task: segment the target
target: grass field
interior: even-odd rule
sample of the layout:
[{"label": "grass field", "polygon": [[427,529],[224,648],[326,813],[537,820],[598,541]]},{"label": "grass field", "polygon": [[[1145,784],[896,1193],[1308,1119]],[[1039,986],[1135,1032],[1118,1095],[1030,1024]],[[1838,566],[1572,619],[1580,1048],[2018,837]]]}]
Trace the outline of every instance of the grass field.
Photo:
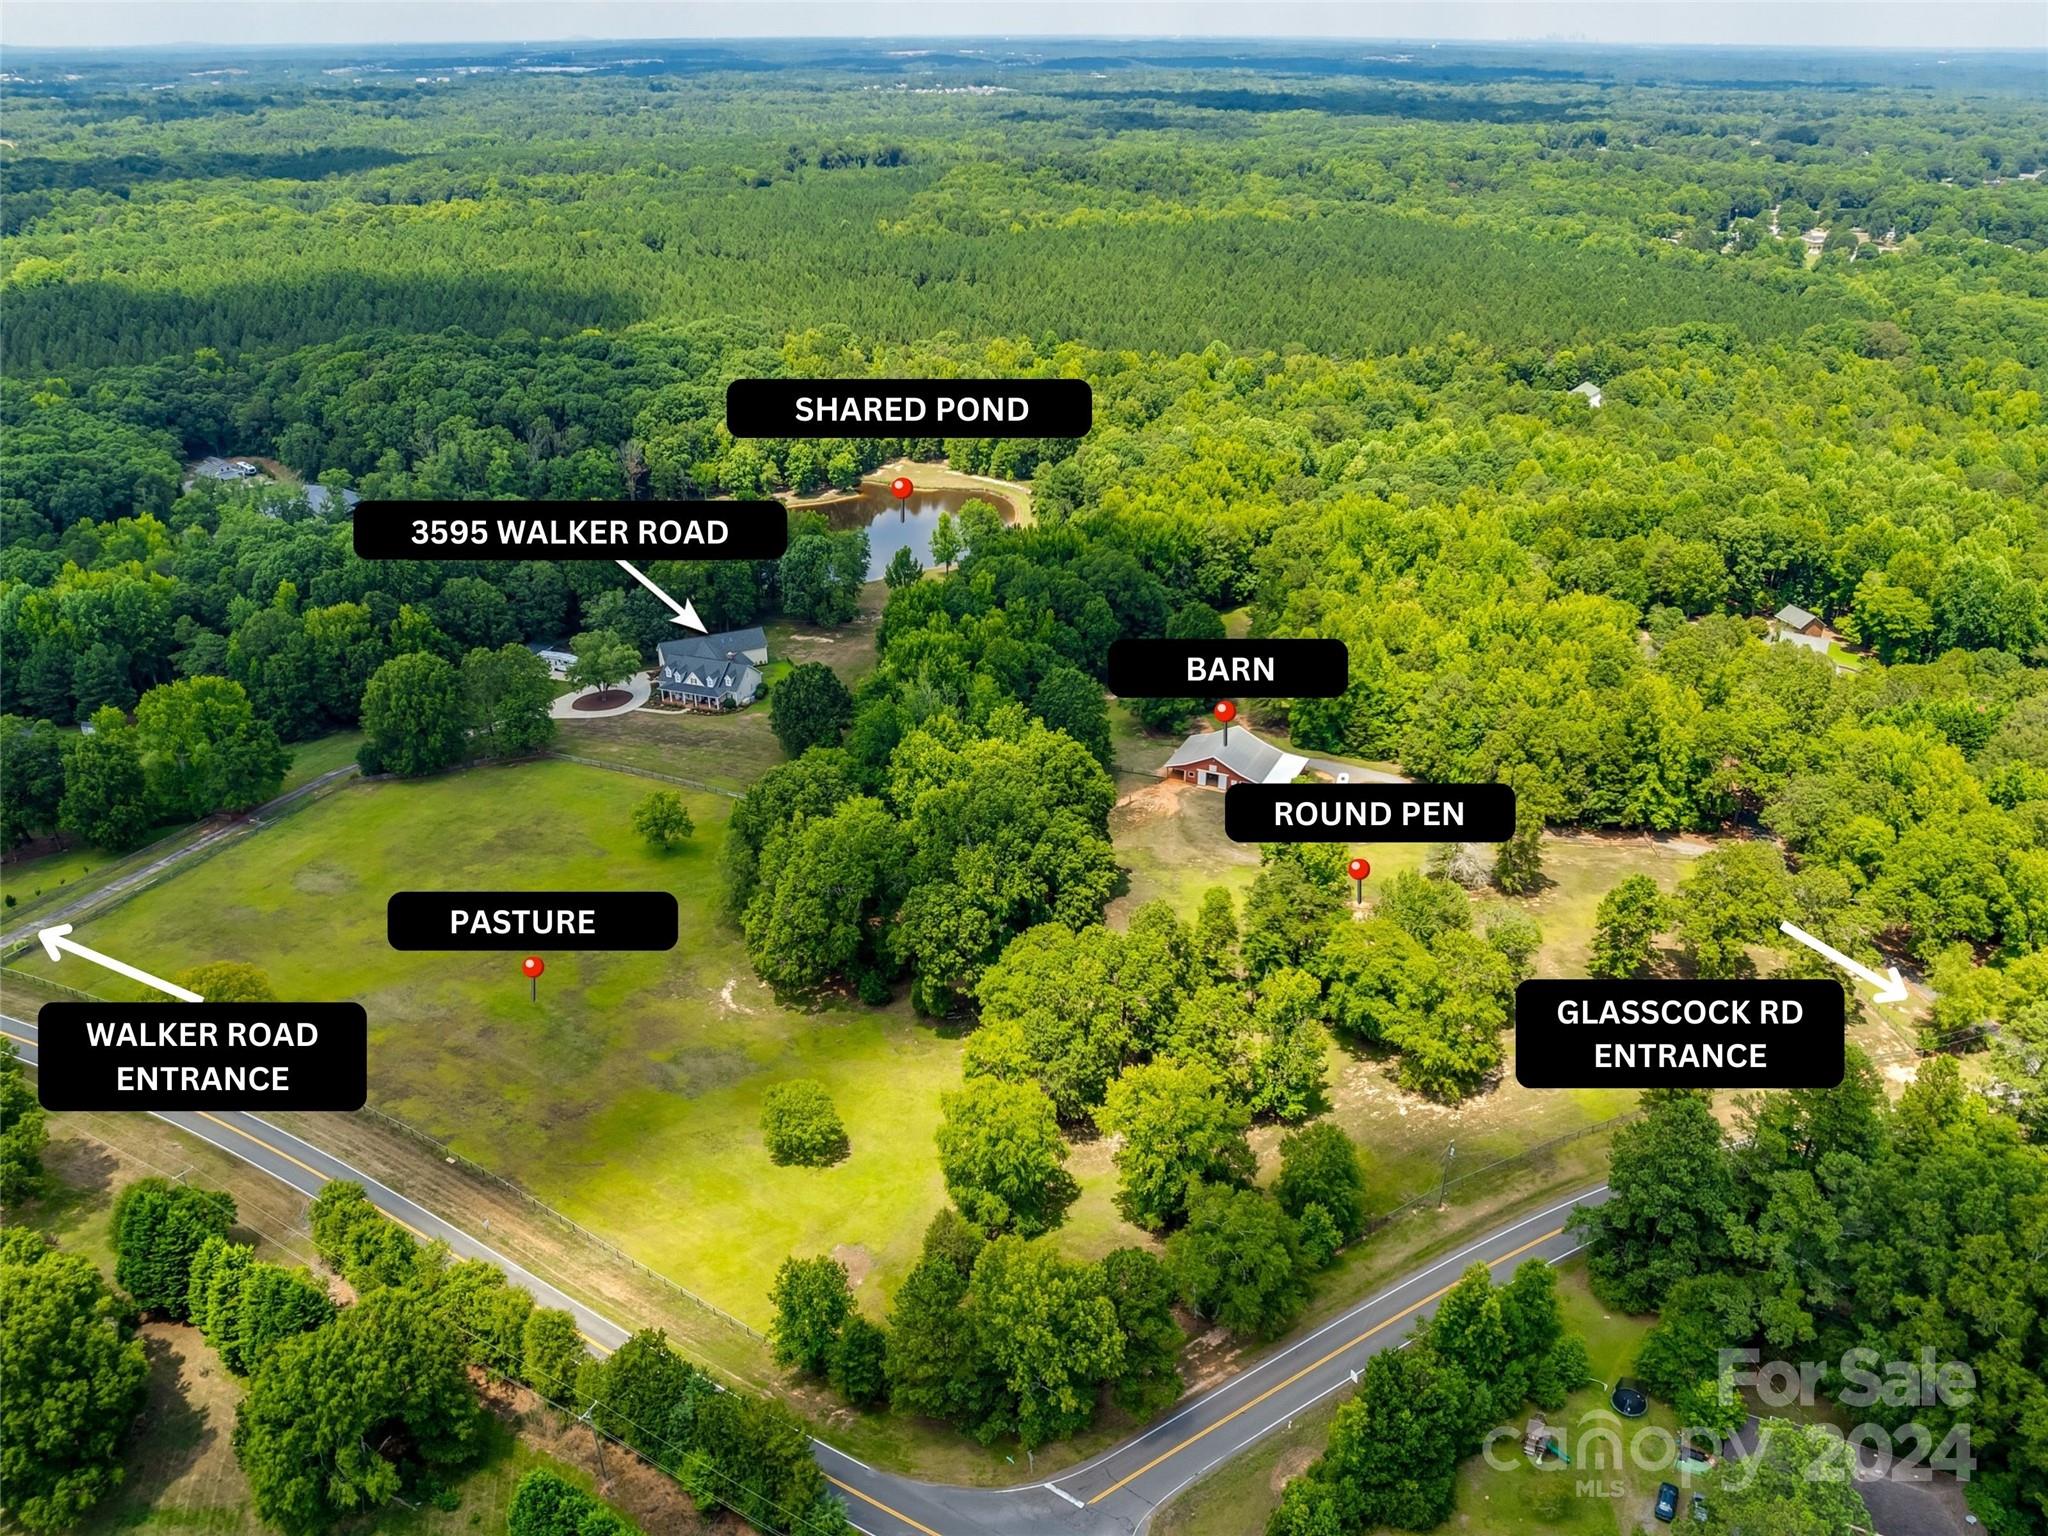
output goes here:
[{"label": "grass field", "polygon": [[[887,1290],[913,1260],[923,1225],[944,1199],[932,1145],[940,1092],[957,1085],[959,1045],[896,1008],[788,1009],[754,978],[734,929],[714,919],[718,855],[732,801],[715,794],[687,794],[698,831],[688,848],[654,855],[626,826],[632,806],[654,786],[635,777],[551,760],[414,782],[350,786],[93,919],[90,942],[158,973],[221,958],[263,966],[283,996],[358,999],[372,1018],[371,1102],[446,1141],[759,1326],[767,1319],[766,1279],[786,1254],[843,1248],[851,1268]],[[686,916],[682,943],[670,954],[553,954],[535,1006],[512,955],[397,953],[385,941],[384,904],[391,891],[411,888],[664,888],[678,893]],[[794,1075],[825,1080],[849,1129],[853,1155],[825,1171],[774,1167],[761,1147],[757,1118],[764,1088]],[[63,978],[114,995],[128,983],[97,973]],[[50,975],[40,956],[23,967]]]},{"label": "grass field", "polygon": [[[21,921],[95,889],[199,836],[210,823],[165,827],[140,848],[120,854],[87,845],[79,845],[0,866],[0,891],[11,900],[0,913],[0,924],[12,929]],[[285,793],[324,773],[353,761],[362,740],[361,732],[337,732],[292,748],[292,758],[279,791]]]},{"label": "grass field", "polygon": [[559,752],[628,769],[683,778],[732,797],[742,793],[756,778],[786,757],[771,730],[765,704],[742,711],[717,715],[646,709],[606,719],[563,722],[553,748]]},{"label": "grass field", "polygon": [[0,866],[0,892],[12,901],[0,909],[0,925],[12,930],[24,920],[71,901],[199,837],[206,828],[200,823],[165,829],[143,846],[122,855],[82,844]]},{"label": "grass field", "polygon": [[296,745],[292,750],[291,762],[280,789],[280,793],[287,792],[321,775],[354,762],[363,740],[361,731],[339,731]]}]

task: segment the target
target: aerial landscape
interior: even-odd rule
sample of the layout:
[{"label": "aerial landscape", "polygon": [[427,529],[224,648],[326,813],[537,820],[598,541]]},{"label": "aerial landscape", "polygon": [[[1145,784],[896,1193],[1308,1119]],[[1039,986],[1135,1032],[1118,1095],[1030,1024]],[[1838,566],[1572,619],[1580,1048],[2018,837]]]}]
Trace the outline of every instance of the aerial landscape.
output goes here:
[{"label": "aerial landscape", "polygon": [[1409,27],[1112,25],[931,35],[899,17],[838,30],[760,6],[761,37],[516,5],[327,8],[275,3],[102,36],[42,5],[0,75],[0,1527],[45,1533],[1032,1536],[1632,1535],[1669,1526],[1732,1536],[2048,1536],[2048,17],[1984,5],[1948,39],[1935,6],[1772,8],[1812,24],[1713,43],[1569,27]]}]

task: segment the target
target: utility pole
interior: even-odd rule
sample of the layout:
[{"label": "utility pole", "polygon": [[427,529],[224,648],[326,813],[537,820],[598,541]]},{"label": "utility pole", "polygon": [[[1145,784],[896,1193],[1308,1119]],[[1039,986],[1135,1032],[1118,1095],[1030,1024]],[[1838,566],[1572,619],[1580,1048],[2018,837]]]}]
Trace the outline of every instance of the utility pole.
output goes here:
[{"label": "utility pole", "polygon": [[593,1435],[598,1471],[599,1491],[609,1493],[610,1483],[604,1455],[604,1435],[596,1429],[592,1416],[595,1406],[594,1401],[579,1417],[579,1421],[589,1427]]},{"label": "utility pole", "polygon": [[1447,1145],[1442,1162],[1442,1178],[1440,1188],[1439,1205],[1441,1209],[1447,1202],[1447,1195],[1451,1164],[1455,1156],[1455,1140]]}]

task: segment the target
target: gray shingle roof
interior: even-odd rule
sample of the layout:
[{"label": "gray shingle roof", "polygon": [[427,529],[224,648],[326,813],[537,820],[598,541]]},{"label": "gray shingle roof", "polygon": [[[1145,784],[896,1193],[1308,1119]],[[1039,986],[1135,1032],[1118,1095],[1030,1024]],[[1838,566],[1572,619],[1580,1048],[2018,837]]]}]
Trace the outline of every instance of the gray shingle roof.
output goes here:
[{"label": "gray shingle roof", "polygon": [[691,659],[705,664],[724,659],[731,653],[756,661],[766,661],[767,641],[762,627],[754,626],[749,628],[703,635],[686,635],[661,642],[657,648],[664,666]]},{"label": "gray shingle roof", "polygon": [[658,685],[708,697],[727,698],[746,703],[757,695],[763,678],[755,663],[766,663],[767,643],[764,630],[757,626],[747,629],[682,637],[661,642],[657,647],[661,668]]},{"label": "gray shingle roof", "polygon": [[1779,610],[1775,617],[1778,622],[1795,629],[1802,629],[1807,625],[1816,621],[1818,616],[1795,605],[1788,605]]}]

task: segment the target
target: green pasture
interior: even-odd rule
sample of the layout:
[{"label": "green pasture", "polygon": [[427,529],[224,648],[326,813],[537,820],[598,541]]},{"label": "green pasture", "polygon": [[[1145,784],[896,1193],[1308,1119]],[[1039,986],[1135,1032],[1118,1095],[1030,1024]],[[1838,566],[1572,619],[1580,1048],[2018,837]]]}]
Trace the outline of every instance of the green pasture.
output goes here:
[{"label": "green pasture", "polygon": [[323,774],[353,763],[364,738],[361,731],[348,730],[335,732],[297,745],[291,749],[291,761],[280,789],[281,793],[289,791]]},{"label": "green pasture", "polygon": [[[371,1017],[371,1102],[446,1141],[757,1326],[767,1321],[766,1281],[784,1256],[840,1248],[870,1297],[890,1289],[914,1258],[923,1226],[944,1199],[933,1148],[939,1093],[958,1084],[959,1045],[897,1006],[788,1008],[754,978],[736,931],[716,916],[718,854],[732,800],[716,794],[687,794],[698,833],[682,851],[653,854],[627,825],[634,803],[658,786],[634,776],[549,760],[419,781],[352,785],[91,920],[85,939],[158,974],[221,958],[263,966],[282,996],[360,1000]],[[684,915],[678,948],[657,954],[549,953],[536,1004],[513,955],[396,952],[386,943],[384,905],[393,890],[418,889],[671,889]],[[832,1169],[777,1168],[766,1158],[757,1127],[762,1092],[794,1075],[825,1081],[849,1129],[852,1155]],[[69,959],[62,979],[116,996],[141,990]],[[41,956],[20,963],[41,974],[53,969]]]}]

